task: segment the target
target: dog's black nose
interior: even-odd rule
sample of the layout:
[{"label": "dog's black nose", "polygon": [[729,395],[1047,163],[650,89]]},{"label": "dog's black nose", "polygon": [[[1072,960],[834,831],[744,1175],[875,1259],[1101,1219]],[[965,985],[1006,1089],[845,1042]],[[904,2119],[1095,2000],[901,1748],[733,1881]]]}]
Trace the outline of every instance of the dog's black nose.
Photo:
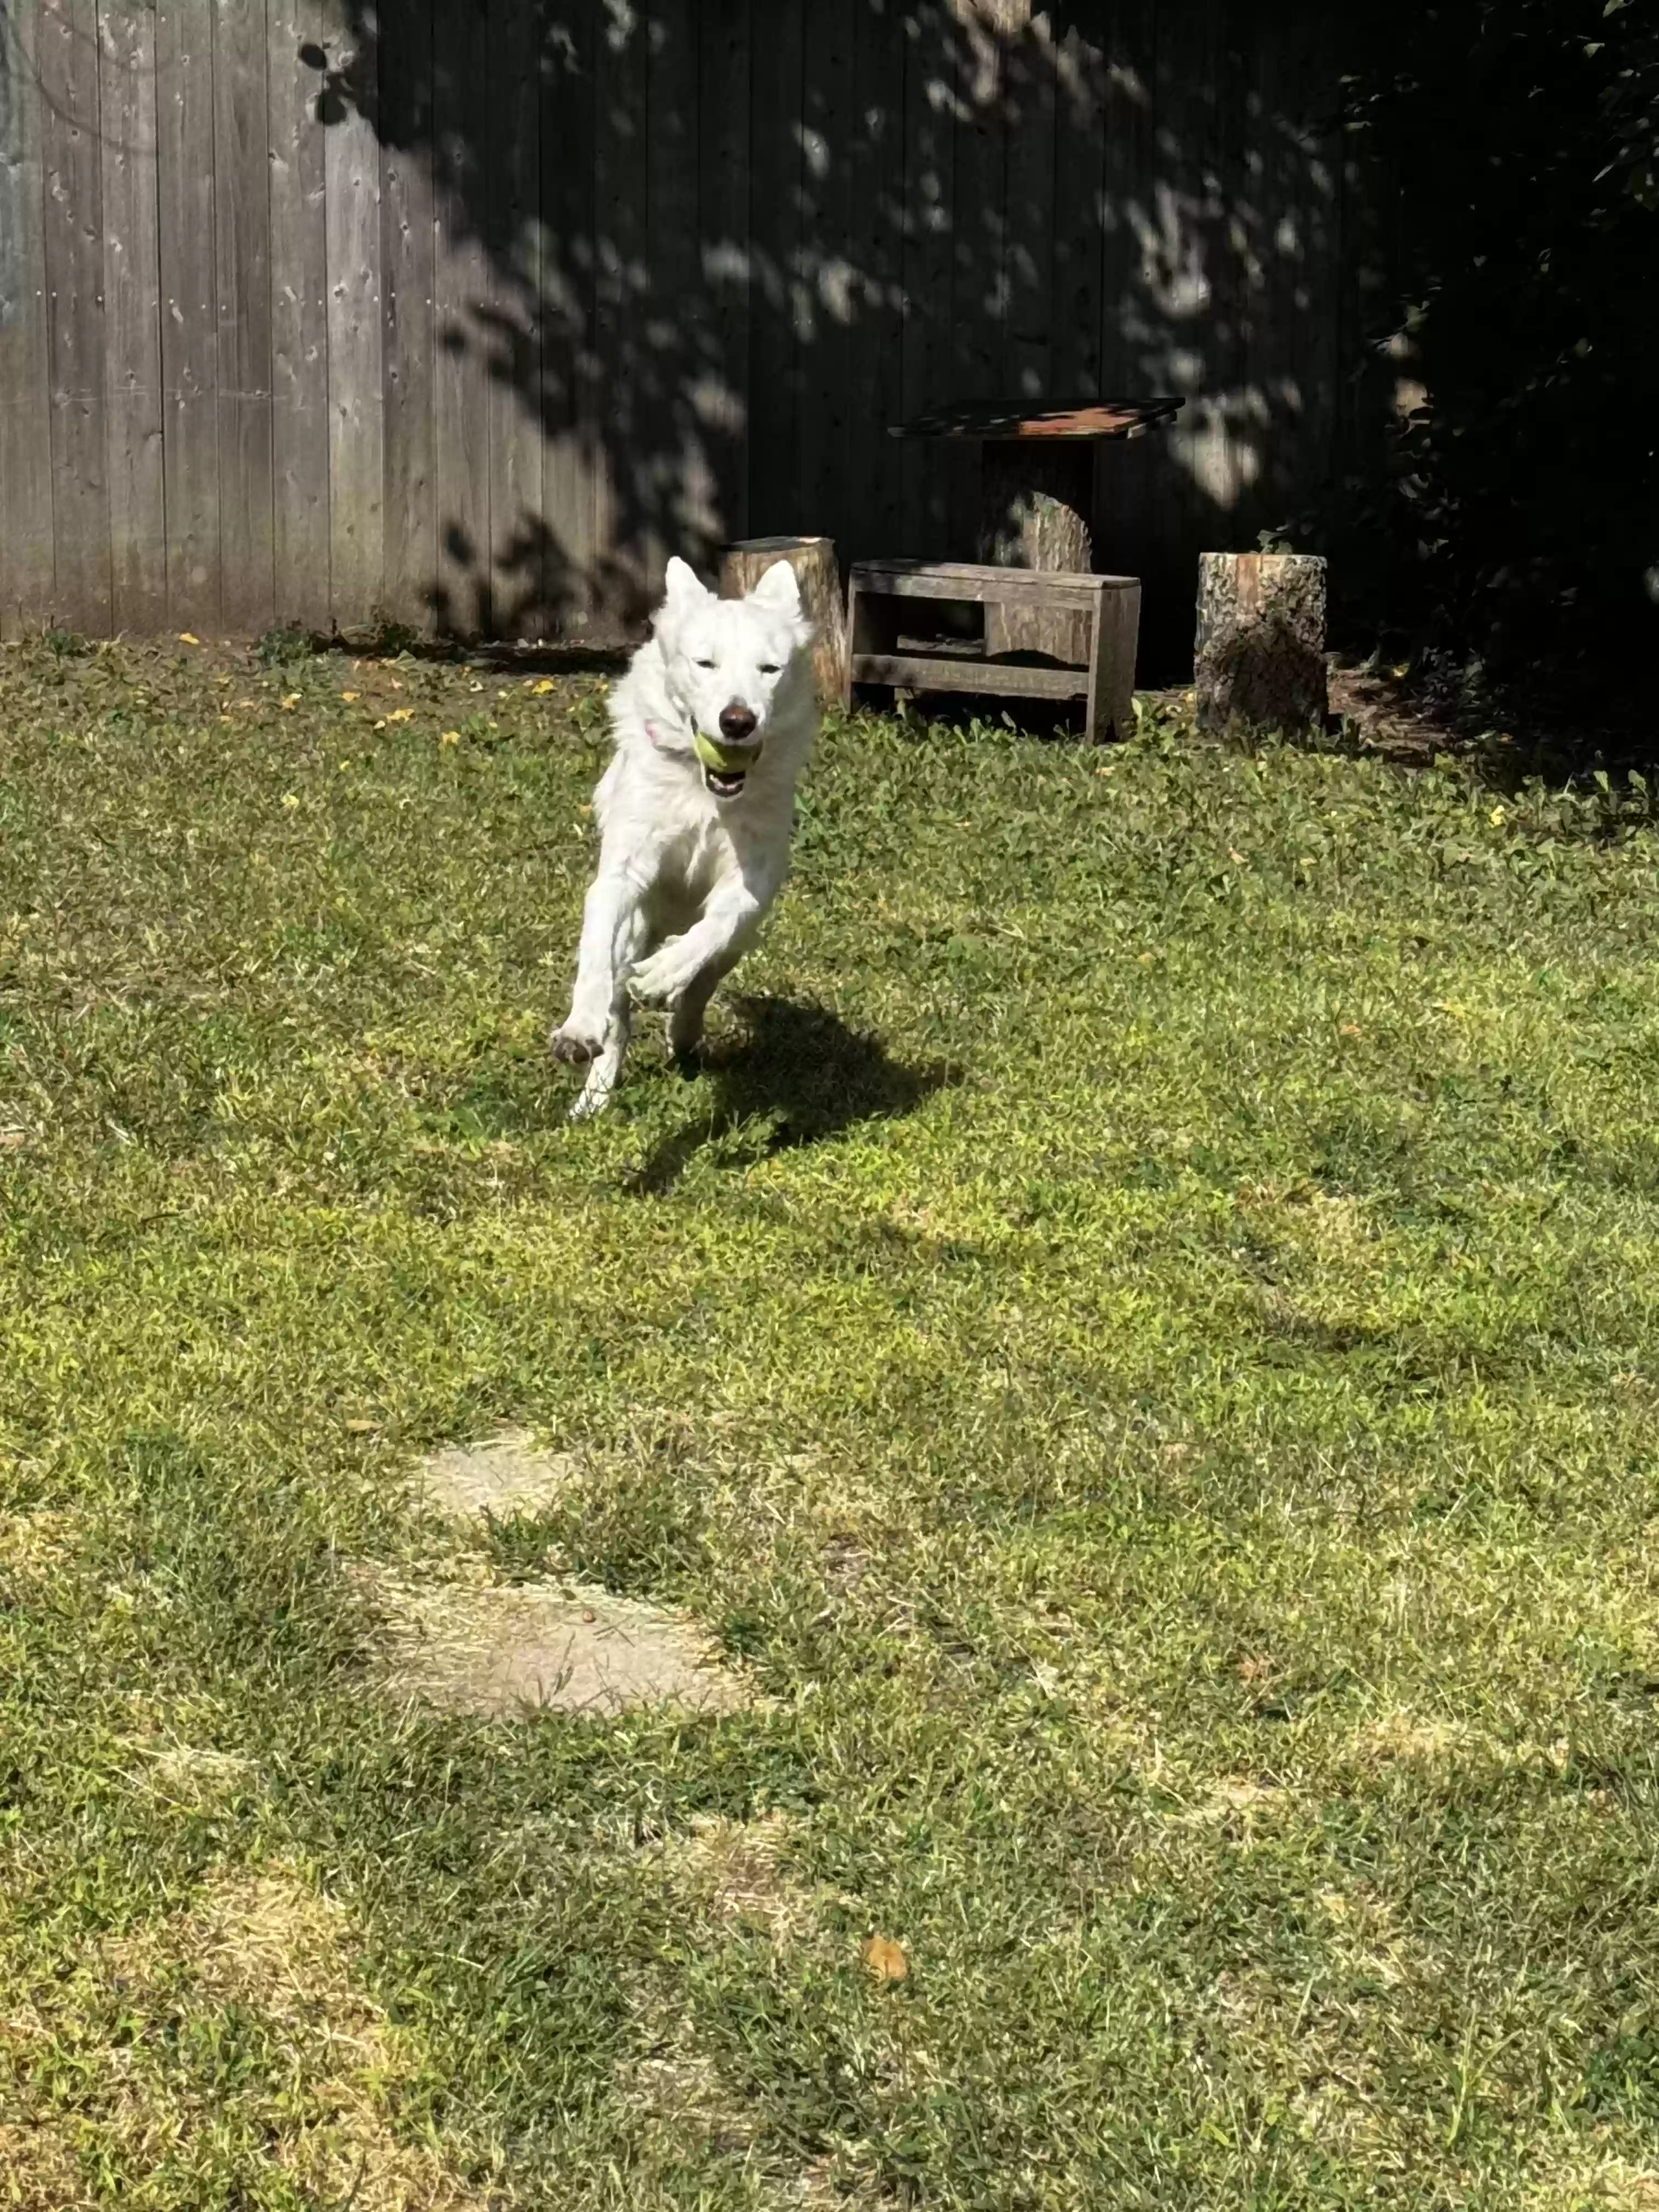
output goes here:
[{"label": "dog's black nose", "polygon": [[729,738],[740,741],[751,736],[757,726],[757,719],[755,714],[739,702],[732,702],[720,714],[719,725],[721,734]]}]

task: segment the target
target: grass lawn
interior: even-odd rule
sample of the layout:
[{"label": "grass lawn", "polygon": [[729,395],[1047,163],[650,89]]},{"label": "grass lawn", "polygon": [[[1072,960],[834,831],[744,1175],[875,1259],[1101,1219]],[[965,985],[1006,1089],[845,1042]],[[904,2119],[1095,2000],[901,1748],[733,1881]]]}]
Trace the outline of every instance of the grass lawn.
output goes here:
[{"label": "grass lawn", "polygon": [[[35,642],[0,659],[0,2206],[165,2208],[1012,2208],[1659,2206],[1659,1549],[1655,1535],[1659,1264],[1659,840],[1643,805],[1274,748],[1254,758],[1158,726],[1112,753],[868,718],[830,732],[808,781],[793,885],[717,1022],[714,1067],[684,1084],[647,1024],[615,1112],[578,1129],[542,1040],[565,1003],[604,732],[598,680],[325,656],[272,667],[203,647],[82,653]],[[479,1721],[378,1692],[367,1560],[407,1577],[457,1572],[579,1578],[698,1615],[762,1694],[744,1712]],[[458,1534],[410,1502],[422,1454],[517,1422],[571,1462],[549,1510]],[[861,1953],[872,1935],[902,1951],[906,1978],[878,1982]]]}]

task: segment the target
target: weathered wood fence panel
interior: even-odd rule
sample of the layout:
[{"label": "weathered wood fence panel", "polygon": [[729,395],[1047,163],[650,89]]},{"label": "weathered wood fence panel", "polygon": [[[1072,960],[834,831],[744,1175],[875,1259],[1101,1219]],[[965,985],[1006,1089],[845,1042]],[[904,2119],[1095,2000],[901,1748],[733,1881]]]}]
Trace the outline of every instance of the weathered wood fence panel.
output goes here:
[{"label": "weathered wood fence panel", "polygon": [[0,623],[249,633],[280,620],[552,635],[636,622],[672,550],[708,562],[721,540],[758,532],[833,536],[843,556],[971,555],[979,503],[974,452],[892,442],[890,421],[952,401],[1177,390],[1191,403],[1174,433],[1098,459],[1097,563],[1146,574],[1147,636],[1188,637],[1198,550],[1249,544],[1331,475],[1348,372],[1338,76],[1324,15],[1260,0],[0,0]]}]

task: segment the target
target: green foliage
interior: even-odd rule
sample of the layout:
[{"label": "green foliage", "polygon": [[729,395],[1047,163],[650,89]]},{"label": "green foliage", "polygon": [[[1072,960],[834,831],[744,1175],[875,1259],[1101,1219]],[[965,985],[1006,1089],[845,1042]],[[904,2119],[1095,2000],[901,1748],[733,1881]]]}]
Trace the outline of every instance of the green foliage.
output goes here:
[{"label": "green foliage", "polygon": [[1382,201],[1385,284],[1372,337],[1398,386],[1389,488],[1379,501],[1368,478],[1351,523],[1347,566],[1423,632],[1511,663],[1613,646],[1620,665],[1644,665],[1659,632],[1654,602],[1659,550],[1659,353],[1652,271],[1659,254],[1659,37],[1650,7],[1605,0],[1449,0],[1402,21],[1398,9],[1374,9],[1356,21],[1369,29],[1347,88],[1350,143]]},{"label": "green foliage", "polygon": [[[63,658],[37,642],[0,656],[0,2199],[34,2212],[489,2204],[596,2212],[920,2204],[942,2211],[1526,2212],[1643,2202],[1656,2119],[1659,1416],[1659,830],[1638,782],[1495,788],[1459,760],[1408,775],[1371,757],[1204,748],[1167,702],[1110,750],[889,718],[835,721],[809,775],[795,878],[688,1082],[647,1024],[613,1115],[568,1127],[574,1079],[550,1063],[591,855],[601,686],[327,653],[275,671],[210,647]],[[584,1578],[701,1616],[766,1695],[748,1714],[472,1721],[379,1694],[366,1559],[410,1577]],[[459,1532],[416,1507],[408,1477],[422,1452],[513,1422],[568,1456],[568,1482],[540,1515]],[[903,1947],[906,1978],[878,1986],[860,1960],[872,1934]]]},{"label": "green foliage", "polygon": [[276,668],[310,658],[318,647],[313,635],[304,625],[290,623],[276,625],[264,633],[256,642],[253,649],[255,659],[264,668]]}]

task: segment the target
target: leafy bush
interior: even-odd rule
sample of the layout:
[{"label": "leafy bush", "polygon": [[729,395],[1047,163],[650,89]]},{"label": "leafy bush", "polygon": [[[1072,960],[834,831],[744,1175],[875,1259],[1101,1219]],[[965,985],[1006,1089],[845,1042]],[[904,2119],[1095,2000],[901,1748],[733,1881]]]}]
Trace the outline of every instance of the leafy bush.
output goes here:
[{"label": "leafy bush", "polygon": [[1397,10],[1370,12],[1346,84],[1350,143],[1381,185],[1382,307],[1370,337],[1393,379],[1389,463],[1350,482],[1349,538],[1382,562],[1371,575],[1395,611],[1420,632],[1503,662],[1583,653],[1659,625],[1659,500],[1656,500],[1653,265],[1659,242],[1659,38],[1651,9],[1617,0],[1455,0],[1424,13],[1404,39]]}]

